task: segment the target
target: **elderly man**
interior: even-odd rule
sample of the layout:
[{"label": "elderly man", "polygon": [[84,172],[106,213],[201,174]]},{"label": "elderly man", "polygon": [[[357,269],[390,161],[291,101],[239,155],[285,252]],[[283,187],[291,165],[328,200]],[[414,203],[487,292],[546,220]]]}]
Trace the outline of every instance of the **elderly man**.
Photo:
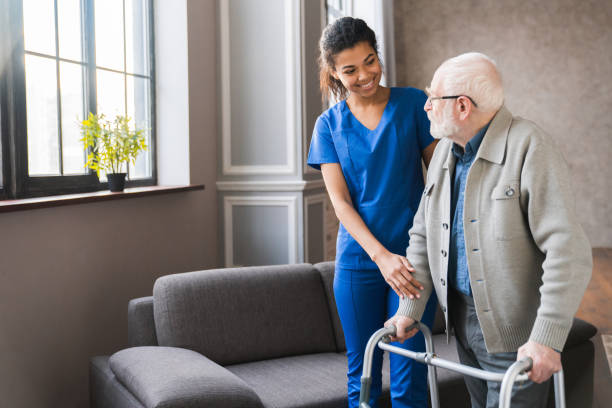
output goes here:
[{"label": "elderly man", "polygon": [[[468,53],[445,61],[434,73],[425,108],[431,122],[431,135],[441,139],[429,166],[426,187],[411,230],[407,257],[414,268],[414,286],[424,288],[421,296],[402,300],[395,316],[386,323],[398,327],[398,339],[403,340],[415,334],[416,330],[405,333],[407,326],[420,319],[431,291],[435,288],[448,327],[454,329],[459,357],[463,364],[499,372],[504,371],[516,360],[526,357],[533,358],[533,368],[529,374],[530,381],[514,386],[512,406],[536,407],[545,406],[550,376],[561,368],[560,356],[578,306],[591,275],[592,261],[590,244],[577,221],[567,167],[551,138],[532,122],[512,115],[503,105],[504,96],[501,78],[494,62],[482,53]],[[500,384],[465,377],[473,408],[497,406]]]}]

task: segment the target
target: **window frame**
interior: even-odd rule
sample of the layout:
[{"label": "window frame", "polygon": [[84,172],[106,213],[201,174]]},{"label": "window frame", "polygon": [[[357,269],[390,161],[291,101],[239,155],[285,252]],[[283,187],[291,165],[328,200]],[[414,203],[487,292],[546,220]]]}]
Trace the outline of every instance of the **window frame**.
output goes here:
[{"label": "window frame", "polygon": [[[27,119],[26,98],[23,2],[11,0],[0,0],[0,58],[9,60],[1,65],[5,67],[0,74],[0,142],[2,169],[2,184],[0,188],[0,199],[9,199],[92,192],[108,189],[108,183],[100,181],[95,172],[89,169],[85,175],[29,176],[28,170]],[[83,64],[86,73],[83,88],[86,96],[84,102],[85,112],[97,113],[96,77],[94,0],[80,0],[81,8],[83,49],[84,53]],[[149,147],[146,153],[150,155],[151,165],[151,177],[126,181],[126,187],[136,187],[157,185],[155,81],[155,63],[154,20],[153,0],[144,0],[147,8],[149,73],[150,117],[151,123]],[[61,106],[58,105],[58,115],[61,115]]]}]

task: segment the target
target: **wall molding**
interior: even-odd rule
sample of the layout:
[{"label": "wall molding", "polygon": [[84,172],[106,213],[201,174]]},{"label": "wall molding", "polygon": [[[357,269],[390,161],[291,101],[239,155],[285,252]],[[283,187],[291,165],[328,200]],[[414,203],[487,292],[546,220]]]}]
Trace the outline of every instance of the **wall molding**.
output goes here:
[{"label": "wall molding", "polygon": [[273,192],[288,191],[292,192],[318,189],[326,187],[322,179],[307,181],[300,180],[296,181],[216,181],[217,191],[268,191]]},{"label": "wall molding", "polygon": [[287,147],[286,155],[287,157],[286,164],[280,165],[234,165],[231,160],[231,83],[230,37],[229,4],[230,0],[221,0],[219,4],[220,8],[221,77],[221,90],[222,124],[221,128],[222,138],[222,171],[224,175],[284,174],[296,174],[296,144],[299,136],[298,131],[301,118],[298,100],[300,96],[301,76],[299,60],[300,50],[300,15],[299,0],[287,0],[283,1],[285,8],[285,36],[284,46],[286,55],[285,68],[287,115],[286,137]]},{"label": "wall molding", "polygon": [[233,240],[233,214],[232,210],[234,206],[286,206],[288,210],[288,260],[290,264],[297,263],[298,256],[297,233],[298,216],[297,207],[297,197],[293,196],[227,196],[223,198],[224,214],[224,239],[225,243],[224,254],[225,267],[234,267]]}]

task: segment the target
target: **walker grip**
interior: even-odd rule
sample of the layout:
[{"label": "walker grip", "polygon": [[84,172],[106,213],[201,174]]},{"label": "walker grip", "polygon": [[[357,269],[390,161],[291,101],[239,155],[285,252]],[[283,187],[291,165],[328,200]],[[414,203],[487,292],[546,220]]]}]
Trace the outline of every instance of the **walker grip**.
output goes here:
[{"label": "walker grip", "polygon": [[[395,337],[397,333],[397,329],[395,325],[391,325],[386,328],[389,330],[387,337]],[[419,329],[420,327],[420,323],[415,321],[412,325],[408,326],[405,330],[405,332],[408,332],[415,328]]]}]

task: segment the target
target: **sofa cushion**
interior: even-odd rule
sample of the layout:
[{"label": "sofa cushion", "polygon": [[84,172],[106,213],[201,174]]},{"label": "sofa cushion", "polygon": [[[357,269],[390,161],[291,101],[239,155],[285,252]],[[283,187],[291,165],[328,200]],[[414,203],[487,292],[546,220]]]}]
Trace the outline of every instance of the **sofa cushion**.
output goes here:
[{"label": "sofa cushion", "polygon": [[135,347],[122,350],[111,356],[109,363],[112,371],[122,385],[134,395],[146,408],[189,408],[202,406],[223,408],[238,407],[261,407],[261,401],[249,386],[230,372],[200,354],[186,349],[163,347]]},{"label": "sofa cushion", "polygon": [[[346,406],[347,402],[347,359],[343,353],[323,353],[299,356],[228,366],[226,368],[251,386],[260,397],[265,407],[304,408],[334,408]],[[388,364],[383,371],[383,393],[388,395],[389,389]]]},{"label": "sofa cushion", "polygon": [[154,286],[154,311],[157,336],[159,345],[187,348],[199,352],[219,364],[224,365],[302,354],[335,351],[336,347],[327,300],[320,275],[312,265],[302,264],[212,270],[164,276],[158,279]]}]

